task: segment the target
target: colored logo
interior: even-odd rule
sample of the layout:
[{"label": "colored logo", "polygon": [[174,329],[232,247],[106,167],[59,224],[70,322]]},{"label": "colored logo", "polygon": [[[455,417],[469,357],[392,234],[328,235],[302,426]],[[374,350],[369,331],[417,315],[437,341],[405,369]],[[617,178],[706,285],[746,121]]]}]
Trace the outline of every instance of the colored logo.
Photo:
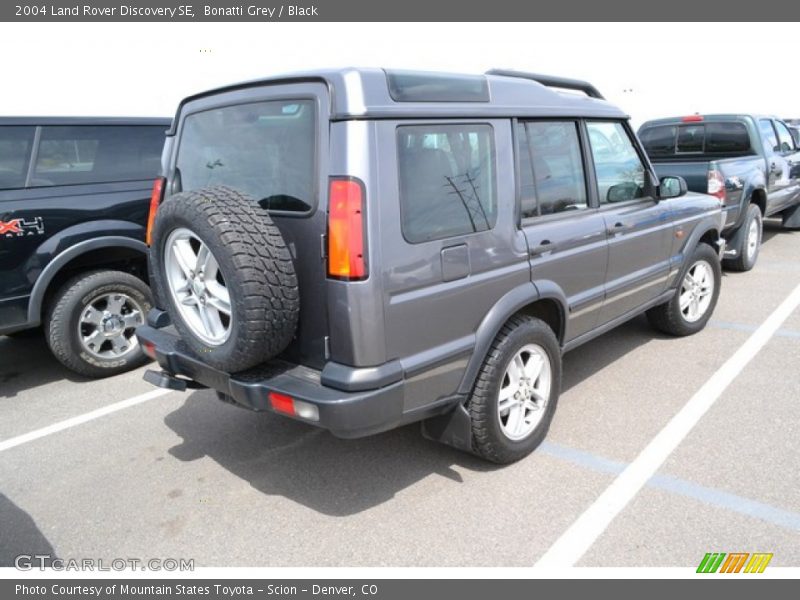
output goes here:
[{"label": "colored logo", "polygon": [[40,216],[30,219],[19,218],[8,221],[0,221],[0,236],[9,238],[14,237],[18,237],[34,235],[44,235],[44,229],[43,220]]},{"label": "colored logo", "polygon": [[773,556],[773,553],[706,553],[696,571],[698,573],[763,573]]}]

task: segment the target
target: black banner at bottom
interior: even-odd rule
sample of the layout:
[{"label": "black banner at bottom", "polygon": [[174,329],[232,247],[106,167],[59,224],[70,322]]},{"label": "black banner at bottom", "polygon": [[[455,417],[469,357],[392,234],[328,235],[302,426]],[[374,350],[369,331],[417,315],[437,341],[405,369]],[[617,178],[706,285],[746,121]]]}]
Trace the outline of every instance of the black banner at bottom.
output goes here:
[{"label": "black banner at bottom", "polygon": [[531,598],[552,592],[579,598],[602,597],[613,593],[615,598],[647,598],[651,600],[697,597],[711,593],[722,594],[728,600],[766,594],[770,597],[797,597],[797,582],[789,579],[760,579],[747,577],[705,575],[690,579],[655,580],[651,579],[599,580],[508,579],[458,580],[425,579],[233,580],[165,579],[147,580],[99,579],[95,580],[53,579],[0,580],[0,598],[7,600],[86,600],[94,598],[105,600],[176,600],[202,598],[206,600],[310,600],[356,598],[364,600],[419,600],[423,598],[470,600],[474,599]]}]

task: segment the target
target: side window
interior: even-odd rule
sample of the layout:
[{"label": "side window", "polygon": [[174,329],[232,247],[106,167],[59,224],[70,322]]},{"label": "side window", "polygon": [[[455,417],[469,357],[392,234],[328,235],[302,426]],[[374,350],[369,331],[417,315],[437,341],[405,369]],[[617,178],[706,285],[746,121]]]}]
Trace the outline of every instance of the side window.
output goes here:
[{"label": "side window", "polygon": [[403,235],[411,244],[488,230],[495,226],[497,215],[496,190],[496,161],[492,127],[485,124],[468,124],[450,125],[433,124],[429,125],[401,126],[397,130],[399,185]]},{"label": "side window", "polygon": [[12,189],[24,187],[28,169],[35,128],[28,126],[2,126],[0,130],[0,189]]},{"label": "side window", "polygon": [[536,200],[531,211],[526,212],[524,203],[522,217],[554,214],[566,211],[587,208],[587,191],[577,124],[573,121],[533,121],[526,123],[529,156],[521,156],[521,161],[527,158],[532,166],[533,186]]},{"label": "side window", "polygon": [[769,152],[779,152],[779,147],[778,140],[774,129],[771,120],[767,119],[761,119],[759,122],[759,126],[763,140],[765,150]]},{"label": "side window", "polygon": [[624,126],[620,122],[600,121],[588,121],[587,126],[597,180],[600,204],[622,202],[643,197],[644,193],[645,170],[641,160]]},{"label": "side window", "polygon": [[793,152],[795,149],[793,138],[788,128],[782,122],[776,121],[774,122],[778,135],[780,152],[784,153]]},{"label": "side window", "polygon": [[50,126],[42,129],[35,169],[31,183],[32,186],[70,185],[145,179],[152,179],[158,174],[165,130],[164,126]]}]

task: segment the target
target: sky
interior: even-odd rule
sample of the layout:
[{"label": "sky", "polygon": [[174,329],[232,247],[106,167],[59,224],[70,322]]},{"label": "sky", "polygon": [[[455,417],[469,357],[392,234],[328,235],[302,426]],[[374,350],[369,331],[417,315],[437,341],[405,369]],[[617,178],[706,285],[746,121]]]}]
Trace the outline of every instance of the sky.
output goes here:
[{"label": "sky", "polygon": [[691,24],[603,23],[570,24],[528,23],[283,23],[0,23],[0,51],[3,59],[0,115],[83,115],[172,116],[180,98],[212,87],[292,71],[341,66],[365,66],[480,73],[496,66],[589,80],[609,99],[631,115],[635,126],[650,118],[708,112],[758,112],[789,118],[800,117],[800,72],[795,61],[782,51],[765,52],[765,43],[799,39],[796,23]]}]

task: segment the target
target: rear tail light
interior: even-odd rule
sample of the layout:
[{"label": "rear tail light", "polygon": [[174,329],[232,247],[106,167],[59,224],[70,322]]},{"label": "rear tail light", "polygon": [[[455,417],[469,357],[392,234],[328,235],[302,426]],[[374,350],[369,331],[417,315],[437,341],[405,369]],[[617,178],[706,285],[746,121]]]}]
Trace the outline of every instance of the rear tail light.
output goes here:
[{"label": "rear tail light", "polygon": [[153,360],[156,360],[155,346],[153,342],[147,341],[143,341],[141,345],[143,353],[147,356]]},{"label": "rear tail light", "polygon": [[146,237],[145,241],[148,246],[151,246],[152,237],[152,231],[158,209],[163,197],[165,181],[164,177],[159,177],[154,181],[151,196],[146,231]]},{"label": "rear tail light", "polygon": [[709,169],[707,176],[707,193],[718,198],[720,203],[724,204],[726,199],[726,195],[725,180],[721,172],[715,169]]},{"label": "rear tail light", "polygon": [[318,406],[295,399],[288,395],[276,392],[269,392],[268,397],[271,406],[277,412],[310,420],[315,421],[319,420]]},{"label": "rear tail light", "polygon": [[328,226],[328,275],[333,278],[350,281],[367,279],[368,274],[366,256],[365,197],[364,186],[358,179],[349,178],[334,178],[330,179]]},{"label": "rear tail light", "polygon": [[692,115],[686,116],[682,118],[682,122],[701,122],[704,120],[703,116],[699,115],[695,114],[697,115]]}]

